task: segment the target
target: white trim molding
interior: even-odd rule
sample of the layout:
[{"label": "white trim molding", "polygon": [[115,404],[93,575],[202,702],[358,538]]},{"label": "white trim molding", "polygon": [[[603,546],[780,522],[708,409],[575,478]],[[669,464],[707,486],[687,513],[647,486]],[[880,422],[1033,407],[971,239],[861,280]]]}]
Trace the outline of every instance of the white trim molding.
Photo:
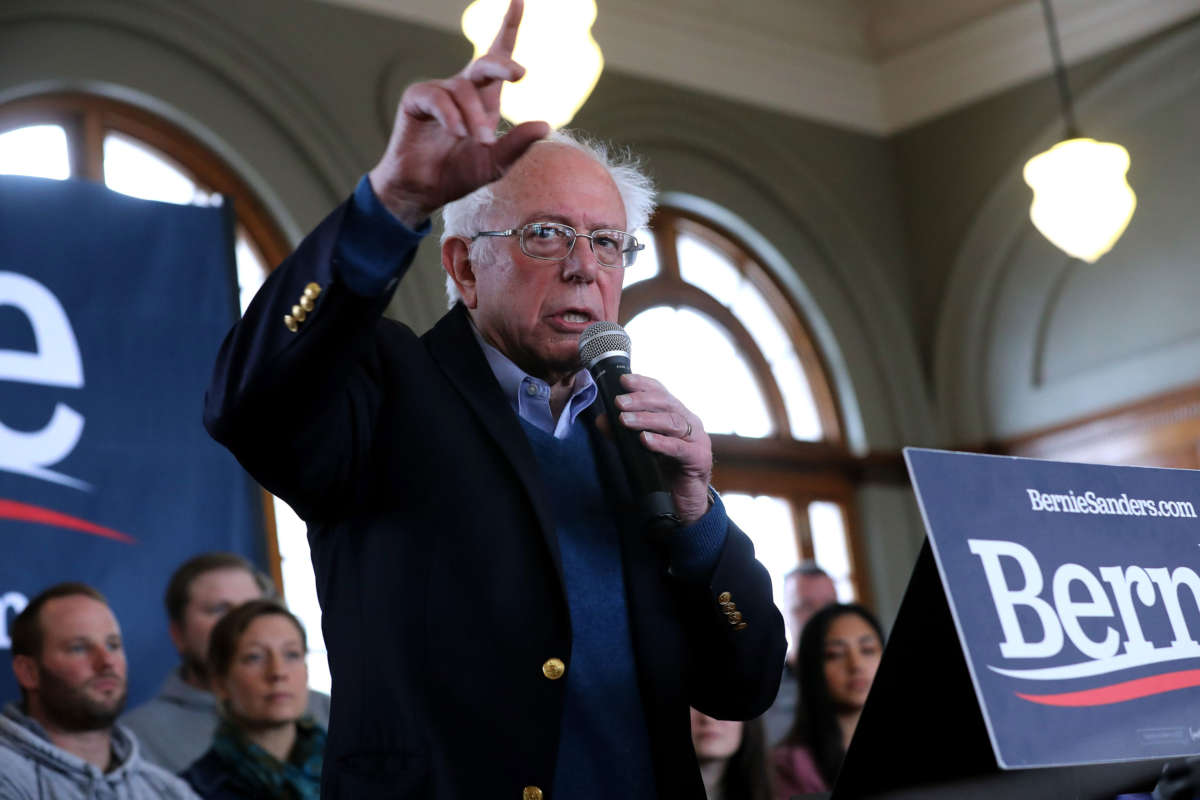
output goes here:
[{"label": "white trim molding", "polygon": [[[923,23],[935,32],[927,36],[916,35],[881,58],[872,53],[867,32],[880,24],[872,15],[901,13],[904,4],[879,0],[753,0],[735,22],[723,5],[692,0],[601,0],[594,34],[611,69],[873,135],[889,135],[1051,72],[1046,28],[1038,0],[982,4],[978,14],[963,22],[959,0],[921,0]],[[1200,15],[1200,0],[1054,0],[1065,57],[1071,65]],[[457,34],[466,0],[324,0],[329,3],[401,19]],[[929,21],[940,14],[954,23],[944,30]]]}]

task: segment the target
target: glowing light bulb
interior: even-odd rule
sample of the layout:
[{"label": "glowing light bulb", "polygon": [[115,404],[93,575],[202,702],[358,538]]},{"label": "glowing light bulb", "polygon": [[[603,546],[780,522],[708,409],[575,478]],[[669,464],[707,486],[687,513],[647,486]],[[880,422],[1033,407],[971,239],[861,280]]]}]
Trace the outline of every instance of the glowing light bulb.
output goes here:
[{"label": "glowing light bulb", "polygon": [[1092,264],[1112,248],[1128,226],[1136,206],[1136,196],[1125,178],[1131,162],[1127,150],[1119,144],[1102,142],[1087,138],[1076,138],[1060,142],[1026,163],[1023,177],[1035,194],[1029,211],[1032,222],[1047,239],[1070,255]]},{"label": "glowing light bulb", "polygon": [[[594,0],[525,0],[525,9],[513,57],[528,70],[520,82],[504,85],[501,96],[501,114],[514,124],[532,120],[544,120],[557,129],[571,120],[593,90],[603,68],[603,56],[590,31],[597,12]],[[462,30],[474,46],[476,58],[484,54],[495,36],[508,5],[508,0],[475,0],[462,14]]]}]

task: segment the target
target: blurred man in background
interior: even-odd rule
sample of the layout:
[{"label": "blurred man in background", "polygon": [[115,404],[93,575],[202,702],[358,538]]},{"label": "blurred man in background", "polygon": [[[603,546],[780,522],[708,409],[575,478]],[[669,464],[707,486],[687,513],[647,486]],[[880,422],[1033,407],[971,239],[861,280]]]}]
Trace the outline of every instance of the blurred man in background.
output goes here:
[{"label": "blurred man in background", "polygon": [[63,583],[49,588],[33,599],[11,625],[13,668],[21,693],[21,703],[6,706],[0,718],[0,798],[7,800],[121,798],[131,800],[197,800],[184,782],[141,758],[136,738],[122,726],[114,724],[124,705],[127,691],[127,666],[119,626],[103,595],[83,583]]},{"label": "blurred man in background", "polygon": [[[128,713],[121,721],[134,732],[142,743],[143,757],[175,773],[183,771],[208,749],[218,722],[217,700],[212,693],[206,662],[210,634],[217,621],[229,610],[247,601],[274,596],[274,589],[269,580],[242,557],[229,553],[214,552],[195,556],[180,566],[171,577],[165,596],[170,636],[181,657],[180,666],[168,675],[157,696]],[[308,711],[323,727],[328,725],[329,696],[310,690]]]},{"label": "blurred man in background", "polygon": [[771,744],[778,743],[791,727],[799,694],[798,687],[797,655],[801,634],[808,620],[821,609],[838,601],[836,588],[831,577],[813,561],[804,561],[785,575],[784,582],[784,617],[789,633],[789,646],[779,692],[773,705],[764,717],[767,730],[767,741]]}]

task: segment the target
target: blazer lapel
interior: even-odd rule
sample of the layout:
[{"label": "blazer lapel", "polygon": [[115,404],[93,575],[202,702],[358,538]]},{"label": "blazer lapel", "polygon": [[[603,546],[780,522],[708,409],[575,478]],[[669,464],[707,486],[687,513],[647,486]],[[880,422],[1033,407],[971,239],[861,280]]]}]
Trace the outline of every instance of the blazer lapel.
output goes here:
[{"label": "blazer lapel", "polygon": [[488,433],[509,461],[526,490],[540,525],[542,535],[549,549],[561,586],[563,582],[561,558],[546,492],[532,448],[518,418],[511,409],[472,331],[465,307],[460,302],[424,336],[431,354],[465,399]]}]

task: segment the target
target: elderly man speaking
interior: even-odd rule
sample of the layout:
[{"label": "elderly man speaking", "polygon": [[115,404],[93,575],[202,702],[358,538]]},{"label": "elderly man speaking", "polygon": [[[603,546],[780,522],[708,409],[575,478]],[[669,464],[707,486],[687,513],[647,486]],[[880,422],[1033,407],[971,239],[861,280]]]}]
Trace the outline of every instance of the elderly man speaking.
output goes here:
[{"label": "elderly man speaking", "polygon": [[[632,234],[651,211],[650,183],[634,165],[611,158],[602,148],[528,122],[497,138],[499,88],[524,72],[511,58],[523,6],[514,0],[491,50],[450,79],[415,84],[404,93],[386,152],[348,200],[319,225],[272,275],[223,345],[207,397],[205,425],[262,484],[288,501],[307,521],[334,681],[322,797],[563,800],[705,797],[689,735],[689,705],[717,718],[747,719],[765,712],[778,688],[785,646],[781,616],[772,604],[769,577],[709,486],[712,447],[699,419],[650,377],[625,376],[619,419],[661,460],[681,525],[667,536],[649,536],[637,519],[615,446],[597,419],[602,402],[577,353],[579,334],[592,322],[617,319],[623,273],[640,247]],[[441,252],[454,300],[452,309],[423,337],[380,315],[439,207],[447,223]]]}]

